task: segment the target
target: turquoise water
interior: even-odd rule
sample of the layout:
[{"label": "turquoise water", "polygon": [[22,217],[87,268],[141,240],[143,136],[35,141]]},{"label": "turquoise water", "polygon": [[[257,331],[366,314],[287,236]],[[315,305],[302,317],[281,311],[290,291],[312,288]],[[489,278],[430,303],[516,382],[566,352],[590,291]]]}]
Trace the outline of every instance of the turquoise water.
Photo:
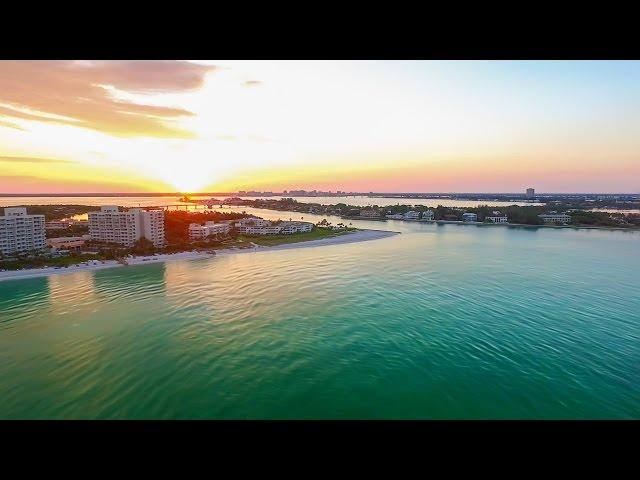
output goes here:
[{"label": "turquoise water", "polygon": [[367,226],[402,231],[402,235],[361,243],[223,256],[212,259],[128,267],[0,283],[0,418],[181,418],[284,419],[365,418],[369,419],[640,418],[640,234],[616,231],[536,229],[419,224],[402,222],[357,222]]}]

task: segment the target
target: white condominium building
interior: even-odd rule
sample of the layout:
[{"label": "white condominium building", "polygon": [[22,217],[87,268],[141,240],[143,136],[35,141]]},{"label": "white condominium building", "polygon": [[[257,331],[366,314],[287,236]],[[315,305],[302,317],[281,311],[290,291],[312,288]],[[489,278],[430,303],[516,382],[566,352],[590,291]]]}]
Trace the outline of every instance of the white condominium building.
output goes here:
[{"label": "white condominium building", "polygon": [[141,210],[140,215],[142,226],[142,235],[153,243],[154,247],[163,247],[165,243],[164,224],[164,210],[149,210],[147,211]]},{"label": "white condominium building", "polygon": [[271,225],[271,222],[258,217],[248,217],[240,219],[236,222],[236,226],[242,226],[246,225],[258,227],[268,226]]},{"label": "white condominium building", "polygon": [[280,234],[287,234],[308,232],[312,231],[313,227],[313,223],[308,222],[288,221],[280,222],[281,229]]},{"label": "white condominium building", "polygon": [[0,254],[7,255],[35,250],[43,250],[46,245],[44,223],[45,225],[45,219],[44,215],[28,215],[26,208],[22,207],[4,208],[4,216],[0,216]]},{"label": "white condominium building", "polygon": [[272,222],[266,220],[253,218],[246,218],[238,221],[235,225],[237,232],[252,235],[285,234],[289,234],[306,232],[310,232],[313,228],[313,224],[309,222],[291,221],[283,221],[272,224]]},{"label": "white condominium building", "polygon": [[152,242],[155,247],[162,247],[164,243],[164,212],[160,210],[145,211],[138,208],[131,209],[125,212],[120,212],[117,206],[102,206],[100,212],[92,212],[88,213],[89,221],[89,233],[92,240],[111,243],[115,243],[131,247],[138,240],[143,237]]},{"label": "white condominium building", "polygon": [[230,225],[227,223],[216,223],[212,221],[208,221],[203,225],[196,223],[190,224],[189,229],[189,237],[193,240],[206,238],[211,235],[228,234],[230,230]]}]

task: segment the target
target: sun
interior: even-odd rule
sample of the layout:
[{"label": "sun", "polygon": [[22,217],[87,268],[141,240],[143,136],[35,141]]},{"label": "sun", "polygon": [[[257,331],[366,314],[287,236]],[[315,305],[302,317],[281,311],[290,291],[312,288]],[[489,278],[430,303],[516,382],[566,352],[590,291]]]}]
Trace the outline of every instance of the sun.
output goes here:
[{"label": "sun", "polygon": [[166,182],[174,187],[178,192],[185,193],[192,193],[201,191],[206,186],[212,183],[211,175],[207,172],[202,172],[195,168],[185,166],[182,168],[178,168],[169,175],[164,178]]}]

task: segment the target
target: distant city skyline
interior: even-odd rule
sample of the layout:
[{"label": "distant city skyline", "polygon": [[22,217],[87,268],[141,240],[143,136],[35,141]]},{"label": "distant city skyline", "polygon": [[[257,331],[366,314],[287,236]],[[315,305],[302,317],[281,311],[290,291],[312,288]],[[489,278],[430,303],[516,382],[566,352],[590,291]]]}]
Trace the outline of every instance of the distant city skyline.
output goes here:
[{"label": "distant city skyline", "polygon": [[306,190],[389,193],[522,193],[533,187],[536,193],[608,193],[633,194],[640,191],[640,61],[15,61],[0,61],[0,193],[87,193],[214,192]]}]

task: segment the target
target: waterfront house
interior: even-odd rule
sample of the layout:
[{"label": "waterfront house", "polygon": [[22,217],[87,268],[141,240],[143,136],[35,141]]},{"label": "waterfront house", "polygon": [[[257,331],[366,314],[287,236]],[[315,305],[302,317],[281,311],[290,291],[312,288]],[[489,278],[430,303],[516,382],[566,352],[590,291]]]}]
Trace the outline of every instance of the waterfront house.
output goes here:
[{"label": "waterfront house", "polygon": [[420,217],[420,213],[416,211],[410,211],[404,214],[404,219],[407,220],[418,220]]},{"label": "waterfront house", "polygon": [[422,220],[429,221],[433,221],[434,219],[434,212],[431,210],[427,210],[422,213]]},{"label": "waterfront house", "polygon": [[363,209],[359,211],[359,215],[363,217],[369,217],[373,218],[380,217],[380,213],[376,210],[372,209]]},{"label": "waterfront house", "polygon": [[402,214],[389,214],[385,216],[385,217],[389,219],[403,220],[404,219],[404,215]]},{"label": "waterfront house", "polygon": [[465,222],[477,222],[477,214],[473,213],[465,213],[462,215],[464,223]]},{"label": "waterfront house", "polygon": [[552,211],[547,213],[538,215],[539,218],[545,223],[557,223],[566,224],[571,221],[571,216],[565,213],[557,213],[556,211]]},{"label": "waterfront house", "polygon": [[501,213],[501,212],[497,211],[493,211],[492,214],[485,217],[487,219],[494,223],[507,223],[508,219],[507,215]]}]

